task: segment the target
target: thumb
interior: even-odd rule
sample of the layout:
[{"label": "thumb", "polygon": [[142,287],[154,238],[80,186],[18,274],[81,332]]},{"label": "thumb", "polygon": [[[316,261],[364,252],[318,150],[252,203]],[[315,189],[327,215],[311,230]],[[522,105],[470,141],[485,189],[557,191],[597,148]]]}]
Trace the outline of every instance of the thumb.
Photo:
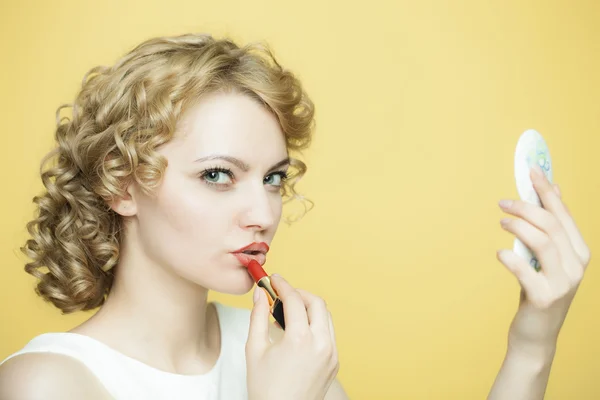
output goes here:
[{"label": "thumb", "polygon": [[553,187],[553,188],[555,192],[558,196],[560,198],[562,198],[561,192],[559,188],[558,184],[554,184]]},{"label": "thumb", "polygon": [[250,316],[250,321],[248,339],[246,346],[246,352],[247,356],[257,355],[263,352],[266,347],[270,344],[269,335],[269,307],[267,299],[263,289],[256,287],[257,296],[255,295],[256,300]]}]

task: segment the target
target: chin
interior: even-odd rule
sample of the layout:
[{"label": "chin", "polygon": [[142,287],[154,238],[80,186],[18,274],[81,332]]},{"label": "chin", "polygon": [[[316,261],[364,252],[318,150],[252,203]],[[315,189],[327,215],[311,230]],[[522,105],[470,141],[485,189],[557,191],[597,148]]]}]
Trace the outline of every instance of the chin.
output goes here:
[{"label": "chin", "polygon": [[227,273],[223,273],[218,276],[218,279],[205,286],[209,289],[217,292],[235,295],[242,295],[251,291],[255,283],[245,269],[244,267],[238,270],[228,271]]}]

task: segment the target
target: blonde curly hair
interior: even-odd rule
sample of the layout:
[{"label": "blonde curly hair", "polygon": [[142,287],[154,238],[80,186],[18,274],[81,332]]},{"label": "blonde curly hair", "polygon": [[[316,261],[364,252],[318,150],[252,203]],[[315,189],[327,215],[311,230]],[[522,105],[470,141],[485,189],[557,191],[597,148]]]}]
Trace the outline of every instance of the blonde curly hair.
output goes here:
[{"label": "blonde curly hair", "polygon": [[[25,271],[39,279],[35,292],[66,314],[81,310],[91,310],[102,305],[113,284],[115,267],[118,262],[123,219],[108,206],[114,199],[124,196],[127,185],[135,181],[148,195],[159,185],[167,163],[154,149],[169,141],[173,135],[180,116],[204,94],[222,90],[232,90],[255,98],[276,116],[285,135],[288,150],[300,150],[309,146],[314,128],[314,107],[297,78],[289,71],[281,67],[266,44],[250,44],[241,48],[229,39],[216,39],[209,35],[189,34],[173,37],[154,38],[141,43],[111,67],[95,67],[87,73],[73,105],[63,105],[57,109],[56,148],[42,160],[40,173],[46,191],[33,199],[37,207],[36,218],[26,225],[31,237],[21,249],[31,261],[25,264]],[[294,191],[294,185],[307,169],[303,162],[293,159],[292,177],[283,188],[284,202],[297,198],[305,200]],[[71,107],[71,118],[59,116],[64,107]]]}]

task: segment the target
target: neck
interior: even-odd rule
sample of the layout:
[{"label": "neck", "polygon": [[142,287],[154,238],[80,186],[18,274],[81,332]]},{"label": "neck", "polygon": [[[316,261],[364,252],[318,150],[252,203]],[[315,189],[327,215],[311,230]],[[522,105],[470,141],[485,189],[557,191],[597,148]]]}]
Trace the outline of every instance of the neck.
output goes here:
[{"label": "neck", "polygon": [[173,271],[157,264],[145,256],[140,247],[126,239],[120,250],[120,260],[115,272],[115,280],[105,303],[93,318],[92,330],[112,346],[125,353],[161,369],[189,373],[201,373],[209,370],[218,357],[220,344],[218,322],[215,312],[208,312],[207,301],[208,290],[180,277]]}]

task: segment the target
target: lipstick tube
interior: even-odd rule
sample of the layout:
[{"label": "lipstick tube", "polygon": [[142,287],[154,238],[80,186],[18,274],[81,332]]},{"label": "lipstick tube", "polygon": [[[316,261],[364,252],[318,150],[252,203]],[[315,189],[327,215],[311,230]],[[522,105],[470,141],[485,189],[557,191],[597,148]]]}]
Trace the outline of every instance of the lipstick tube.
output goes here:
[{"label": "lipstick tube", "polygon": [[267,294],[267,298],[269,302],[271,314],[281,327],[281,328],[285,330],[285,325],[283,305],[277,293],[271,284],[270,278],[259,263],[255,260],[251,260],[247,267],[249,273],[260,288],[264,289]]}]

